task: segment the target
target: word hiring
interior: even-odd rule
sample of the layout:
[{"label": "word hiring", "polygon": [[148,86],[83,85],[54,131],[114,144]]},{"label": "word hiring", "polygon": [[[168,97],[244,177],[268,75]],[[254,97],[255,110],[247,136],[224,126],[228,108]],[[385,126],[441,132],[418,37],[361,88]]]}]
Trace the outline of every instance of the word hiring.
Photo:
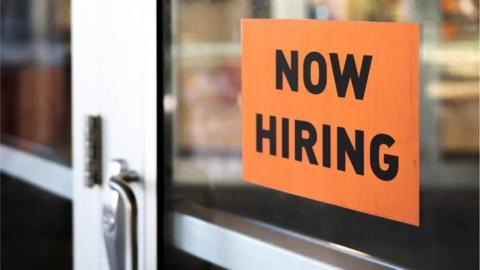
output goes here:
[{"label": "word hiring", "polygon": [[[345,98],[349,82],[351,80],[356,100],[363,100],[368,79],[372,57],[368,55],[363,56],[360,71],[358,74],[353,54],[348,54],[342,71],[340,67],[338,55],[331,52],[329,56],[335,81],[338,98]],[[353,144],[345,128],[338,126],[336,130],[337,170],[346,171],[346,156],[350,160],[356,175],[364,175],[365,138],[363,130],[355,130],[355,139]],[[369,143],[370,159],[370,167],[373,173],[380,179],[386,181],[394,179],[397,175],[399,164],[399,156],[383,154],[383,162],[387,165],[384,169],[380,164],[380,149],[383,144],[389,148],[394,145],[395,140],[387,134],[380,133],[372,137]],[[317,156],[313,149],[317,142],[317,130],[314,125],[307,121],[295,119],[293,123],[294,133],[294,159],[300,162],[304,160],[302,155],[304,151],[310,164],[318,165]],[[308,92],[315,95],[322,93],[326,87],[327,77],[327,66],[324,56],[317,52],[310,52],[305,57],[303,63],[303,82]],[[283,75],[287,80],[291,90],[298,93],[298,51],[291,51],[289,65],[282,50],[276,50],[276,90],[283,90]],[[277,142],[277,116],[269,116],[269,129],[263,128],[263,114],[256,114],[256,151],[262,154],[264,139],[270,142],[269,155],[276,156]],[[330,125],[323,124],[321,128],[322,136],[322,167],[331,168],[331,138],[332,134]],[[289,136],[290,120],[282,117],[280,121],[281,129],[281,158],[290,158],[289,147],[290,140]],[[317,82],[312,82],[311,67],[313,63],[318,65],[319,76]]]}]

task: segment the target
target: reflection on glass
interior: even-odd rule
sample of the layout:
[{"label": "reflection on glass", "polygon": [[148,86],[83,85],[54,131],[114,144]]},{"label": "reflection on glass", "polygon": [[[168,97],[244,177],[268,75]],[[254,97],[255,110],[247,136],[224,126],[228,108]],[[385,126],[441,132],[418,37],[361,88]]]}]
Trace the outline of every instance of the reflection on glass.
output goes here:
[{"label": "reflection on glass", "polygon": [[[370,254],[403,266],[424,269],[478,269],[478,218],[479,76],[479,1],[466,0],[411,1],[407,0],[297,0],[255,0],[193,1],[172,1],[173,90],[178,106],[174,116],[174,191],[185,199],[266,222],[320,238]],[[374,217],[256,186],[243,182],[241,173],[240,64],[240,19],[247,17],[383,21],[420,22],[421,29],[421,227],[417,228]]]},{"label": "reflection on glass", "polygon": [[70,45],[70,1],[62,0],[1,0],[1,9],[0,22],[1,36],[0,64],[1,72],[0,90],[1,106],[1,143],[18,148],[67,165],[71,163],[71,120]]}]

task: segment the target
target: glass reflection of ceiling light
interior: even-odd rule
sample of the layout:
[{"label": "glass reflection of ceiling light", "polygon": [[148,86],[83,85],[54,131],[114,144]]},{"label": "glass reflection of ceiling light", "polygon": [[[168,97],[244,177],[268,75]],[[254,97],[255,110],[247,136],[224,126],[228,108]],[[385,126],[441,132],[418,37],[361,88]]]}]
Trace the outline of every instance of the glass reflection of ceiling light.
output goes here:
[{"label": "glass reflection of ceiling light", "polygon": [[169,95],[165,95],[163,100],[164,112],[167,113],[171,113],[175,110],[177,106],[177,102],[175,98],[172,95],[168,94]]},{"label": "glass reflection of ceiling light", "polygon": [[462,12],[464,14],[468,16],[472,19],[474,19],[477,13],[477,11],[473,3],[472,2],[474,1],[466,0],[460,0],[459,3],[459,8]]},{"label": "glass reflection of ceiling light", "polygon": [[315,7],[315,17],[318,19],[328,19],[330,14],[328,7],[324,5],[319,5]]},{"label": "glass reflection of ceiling light", "polygon": [[332,246],[332,248],[339,250],[341,250],[347,253],[352,253],[362,256],[372,257],[371,256],[367,254],[354,249],[349,248],[344,246],[329,242],[329,243],[326,244]]},{"label": "glass reflection of ceiling light", "polygon": [[237,103],[238,107],[240,107],[241,109],[242,101],[241,94],[238,94],[237,97]]}]

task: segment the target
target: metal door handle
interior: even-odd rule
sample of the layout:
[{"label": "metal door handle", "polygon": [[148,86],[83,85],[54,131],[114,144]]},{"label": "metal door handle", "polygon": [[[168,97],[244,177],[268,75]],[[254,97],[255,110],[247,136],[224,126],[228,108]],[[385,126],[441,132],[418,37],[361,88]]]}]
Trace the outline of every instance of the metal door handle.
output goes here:
[{"label": "metal door handle", "polygon": [[104,195],[102,221],[104,238],[106,246],[108,259],[111,270],[137,270],[137,206],[134,194],[128,182],[138,181],[138,175],[133,171],[129,170],[126,162],[122,160],[112,160],[109,165],[109,177]]}]

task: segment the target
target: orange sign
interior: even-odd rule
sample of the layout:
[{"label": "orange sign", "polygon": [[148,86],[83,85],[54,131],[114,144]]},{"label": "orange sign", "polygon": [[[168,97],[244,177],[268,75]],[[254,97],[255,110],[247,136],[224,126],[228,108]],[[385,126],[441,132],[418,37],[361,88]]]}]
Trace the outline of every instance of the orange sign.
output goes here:
[{"label": "orange sign", "polygon": [[418,226],[419,219],[419,29],[417,24],[364,22],[348,22],[332,21],[244,19],[242,23],[242,92],[243,176],[246,181],[323,202]]}]

